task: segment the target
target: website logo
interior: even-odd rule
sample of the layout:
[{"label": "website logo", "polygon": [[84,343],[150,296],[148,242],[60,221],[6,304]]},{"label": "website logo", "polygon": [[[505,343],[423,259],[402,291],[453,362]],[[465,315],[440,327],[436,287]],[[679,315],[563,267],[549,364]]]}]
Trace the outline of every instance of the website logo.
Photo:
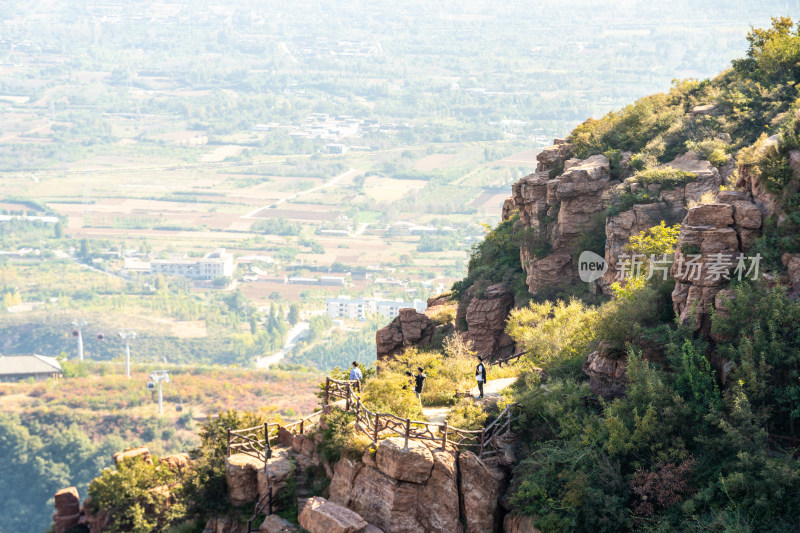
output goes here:
[{"label": "website logo", "polygon": [[579,255],[578,264],[579,276],[582,281],[589,283],[601,278],[608,269],[608,265],[603,257],[591,251],[584,251]]}]

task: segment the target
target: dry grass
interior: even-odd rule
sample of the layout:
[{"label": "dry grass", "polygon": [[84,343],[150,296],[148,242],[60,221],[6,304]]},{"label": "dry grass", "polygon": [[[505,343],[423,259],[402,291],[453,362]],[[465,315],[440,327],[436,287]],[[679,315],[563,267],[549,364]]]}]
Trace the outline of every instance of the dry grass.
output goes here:
[{"label": "dry grass", "polygon": [[687,209],[691,209],[698,206],[712,203],[716,202],[716,193],[712,191],[707,191],[698,199],[689,201],[687,205]]}]

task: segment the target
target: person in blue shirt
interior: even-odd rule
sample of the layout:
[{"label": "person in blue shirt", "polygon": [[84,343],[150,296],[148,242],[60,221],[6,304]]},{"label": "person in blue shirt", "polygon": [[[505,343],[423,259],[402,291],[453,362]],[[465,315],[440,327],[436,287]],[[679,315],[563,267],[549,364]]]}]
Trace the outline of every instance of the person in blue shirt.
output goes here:
[{"label": "person in blue shirt", "polygon": [[352,367],[350,372],[349,379],[357,382],[353,384],[353,389],[360,393],[360,387],[361,381],[363,376],[361,371],[358,367],[358,363],[355,361],[352,362]]}]

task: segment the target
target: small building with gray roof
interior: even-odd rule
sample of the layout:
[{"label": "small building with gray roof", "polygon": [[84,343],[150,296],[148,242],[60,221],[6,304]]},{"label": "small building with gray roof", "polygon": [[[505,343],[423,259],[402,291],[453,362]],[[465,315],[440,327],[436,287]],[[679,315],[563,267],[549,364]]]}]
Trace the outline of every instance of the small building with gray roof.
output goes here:
[{"label": "small building with gray roof", "polygon": [[0,356],[0,382],[9,382],[26,380],[32,378],[37,381],[43,381],[50,378],[57,379],[61,377],[62,373],[62,369],[60,363],[53,357],[32,354],[30,355],[18,355]]}]

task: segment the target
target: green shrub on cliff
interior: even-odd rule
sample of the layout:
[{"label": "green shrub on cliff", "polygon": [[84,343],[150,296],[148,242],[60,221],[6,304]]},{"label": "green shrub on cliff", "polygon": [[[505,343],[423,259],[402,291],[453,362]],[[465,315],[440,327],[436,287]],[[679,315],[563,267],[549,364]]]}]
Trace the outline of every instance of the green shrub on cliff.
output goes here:
[{"label": "green shrub on cliff", "polygon": [[157,462],[150,464],[138,459],[134,459],[118,464],[115,469],[107,469],[90,484],[89,491],[94,512],[100,509],[110,514],[112,522],[103,530],[111,533],[144,533],[165,531],[174,523],[184,519],[185,509],[182,502],[171,497],[170,492],[180,480],[179,475]]},{"label": "green shrub on cliff", "polygon": [[[522,235],[516,235],[513,228],[520,218],[518,212],[508,220],[499,223],[496,227],[489,230],[483,240],[473,246],[468,264],[468,272],[466,277],[462,280],[455,282],[452,288],[452,294],[455,299],[460,299],[470,287],[477,283],[485,288],[495,283],[505,283],[509,285],[519,294],[527,293],[525,282],[525,273],[521,266],[520,259],[520,248]],[[525,232],[525,238],[532,239],[530,232]]]}]

